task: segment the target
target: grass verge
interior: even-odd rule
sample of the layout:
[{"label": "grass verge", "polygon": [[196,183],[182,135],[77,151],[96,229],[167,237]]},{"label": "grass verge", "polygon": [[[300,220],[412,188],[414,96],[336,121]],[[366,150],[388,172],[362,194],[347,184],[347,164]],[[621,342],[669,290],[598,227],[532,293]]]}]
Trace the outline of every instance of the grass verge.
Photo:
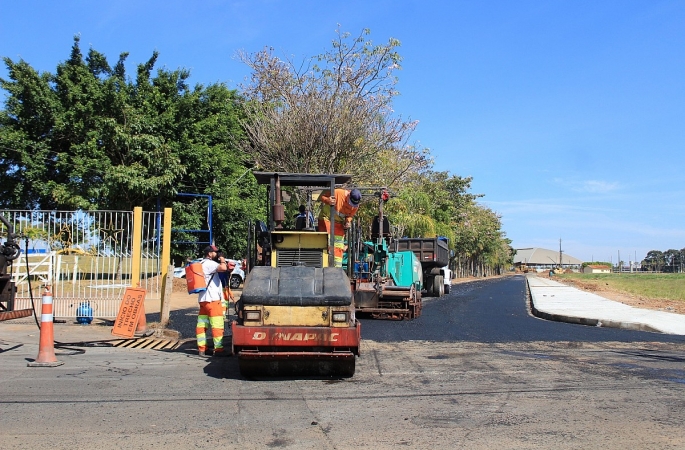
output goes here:
[{"label": "grass verge", "polygon": [[685,274],[656,274],[652,273],[614,274],[578,274],[575,273],[555,275],[561,279],[568,279],[575,280],[630,294],[644,297],[665,299],[681,301],[685,301]]}]

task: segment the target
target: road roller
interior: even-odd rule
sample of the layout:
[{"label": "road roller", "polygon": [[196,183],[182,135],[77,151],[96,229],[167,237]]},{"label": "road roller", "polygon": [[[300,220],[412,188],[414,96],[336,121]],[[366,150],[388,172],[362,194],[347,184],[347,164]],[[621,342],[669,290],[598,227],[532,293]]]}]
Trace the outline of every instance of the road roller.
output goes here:
[{"label": "road roller", "polygon": [[[268,207],[266,222],[258,221],[248,227],[246,277],[240,298],[236,305],[237,319],[232,322],[232,351],[237,357],[241,374],[246,377],[267,376],[317,375],[335,377],[350,377],[354,375],[356,359],[359,355],[361,327],[356,318],[350,279],[343,269],[334,265],[334,227],[321,228],[313,224],[313,214],[302,214],[294,223],[285,216],[285,202],[294,198],[303,199],[308,213],[313,210],[313,201],[323,191],[334,192],[335,188],[346,185],[351,179],[350,175],[254,172],[257,183],[267,185]],[[334,223],[335,208],[330,208],[329,223]]]}]

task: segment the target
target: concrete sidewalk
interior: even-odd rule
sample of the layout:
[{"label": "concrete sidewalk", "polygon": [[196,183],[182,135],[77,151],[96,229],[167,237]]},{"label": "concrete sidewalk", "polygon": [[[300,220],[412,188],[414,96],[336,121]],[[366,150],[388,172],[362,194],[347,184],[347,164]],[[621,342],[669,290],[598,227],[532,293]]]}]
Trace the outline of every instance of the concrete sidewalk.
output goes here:
[{"label": "concrete sidewalk", "polygon": [[598,295],[583,291],[546,278],[534,276],[526,276],[531,298],[531,307],[533,314],[544,319],[588,325],[621,328],[633,330],[659,332],[668,334],[685,335],[685,315],[637,308],[606,299]]}]

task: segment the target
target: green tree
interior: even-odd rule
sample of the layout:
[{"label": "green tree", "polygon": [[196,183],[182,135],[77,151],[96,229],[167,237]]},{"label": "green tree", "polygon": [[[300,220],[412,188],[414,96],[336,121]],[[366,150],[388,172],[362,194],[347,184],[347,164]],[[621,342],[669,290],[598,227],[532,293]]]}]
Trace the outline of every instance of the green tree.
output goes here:
[{"label": "green tree", "polygon": [[[0,113],[0,164],[7,175],[0,182],[0,201],[3,207],[55,209],[106,209],[129,210],[136,206],[151,210],[161,206],[175,206],[180,212],[174,218],[174,228],[201,228],[206,226],[206,207],[176,196],[177,191],[211,195],[215,198],[215,229],[218,245],[237,253],[243,247],[245,225],[235,224],[260,215],[256,200],[256,184],[248,171],[253,162],[236,144],[244,139],[242,124],[244,118],[242,97],[222,84],[189,86],[190,71],[159,69],[152,75],[158,56],[155,51],[147,62],[137,65],[134,79],[127,77],[125,66],[128,53],[122,53],[113,67],[103,55],[92,48],[84,58],[77,35],[68,59],[58,65],[55,74],[37,72],[26,62],[3,58],[9,74],[0,84],[7,93],[5,107]],[[197,248],[189,247],[175,251],[196,256]]]},{"label": "green tree", "polygon": [[[252,154],[259,167],[265,170],[312,173],[350,173],[355,181],[362,184],[379,180],[366,171],[380,157],[401,159],[405,163],[395,167],[396,175],[384,174],[387,179],[397,178],[410,166],[424,162],[424,153],[407,143],[416,125],[417,121],[406,121],[392,113],[392,100],[397,95],[395,71],[400,68],[399,41],[391,38],[386,44],[376,45],[368,39],[369,30],[364,30],[355,39],[339,30],[330,50],[302,64],[278,58],[269,47],[254,54],[240,53],[241,60],[253,70],[250,83],[244,87],[244,93],[249,101],[246,105],[249,120],[244,123],[250,141],[245,141],[245,149]],[[383,152],[395,152],[397,157]]]},{"label": "green tree", "polygon": [[52,76],[48,74],[39,74],[23,60],[15,64],[5,57],[10,78],[15,81],[10,83],[0,78],[0,86],[7,91],[6,108],[0,112],[0,165],[4,175],[0,180],[0,204],[5,208],[10,207],[35,208],[40,206],[47,190],[44,181],[48,173],[55,170],[49,166],[53,157],[50,146],[52,130],[59,105],[55,92],[50,87]]},{"label": "green tree", "polygon": [[663,252],[656,250],[652,250],[647,253],[645,258],[641,263],[643,267],[647,267],[649,270],[656,271],[661,271],[665,263],[665,258]]},{"label": "green tree", "polygon": [[[471,179],[434,171],[429,150],[409,143],[417,122],[401,119],[392,109],[400,60],[396,38],[378,46],[369,39],[368,29],[355,38],[338,30],[331,49],[301,65],[275,57],[271,49],[240,57],[254,71],[243,95],[220,84],[189,86],[190,71],[159,69],[152,75],[159,55],[154,51],[149,60],[136,66],[133,79],[127,76],[125,65],[128,54],[123,52],[112,66],[104,55],[91,48],[84,58],[76,36],[68,59],[58,65],[55,74],[36,72],[28,63],[4,58],[9,75],[0,85],[8,94],[0,118],[0,165],[7,175],[0,180],[0,206],[16,208],[129,210],[136,205],[149,210],[167,206],[174,207],[173,228],[196,229],[208,227],[206,197],[178,197],[177,192],[213,196],[213,228],[216,243],[231,257],[244,257],[247,219],[265,218],[264,186],[259,187],[249,170],[255,165],[264,170],[299,172],[350,173],[356,185],[385,186],[396,194],[385,206],[401,236],[448,236],[455,257],[492,266],[501,263],[507,244],[498,215],[476,204],[478,196],[469,192]],[[197,256],[197,245],[178,244],[173,251],[177,260]],[[198,235],[179,233],[174,240],[199,241]],[[370,204],[358,216],[374,216]]]},{"label": "green tree", "polygon": [[399,237],[436,237],[436,221],[431,217],[432,205],[430,197],[425,193],[416,191],[410,188],[405,188],[400,191],[398,195],[390,199],[387,206],[388,214],[396,228]]},{"label": "green tree", "polygon": [[678,272],[679,268],[681,264],[680,257],[680,251],[675,249],[669,249],[663,252],[664,261],[664,265],[668,267],[668,271],[673,272]]},{"label": "green tree", "polygon": [[404,177],[404,182],[397,195],[388,202],[387,213],[395,227],[399,236],[420,237],[444,236],[448,238],[449,245],[453,255],[451,266],[461,275],[492,273],[501,273],[502,269],[513,261],[513,253],[510,246],[511,242],[502,231],[500,218],[495,212],[475,202],[481,195],[469,193],[472,179],[451,175],[446,172],[436,172],[428,169],[414,172]]}]

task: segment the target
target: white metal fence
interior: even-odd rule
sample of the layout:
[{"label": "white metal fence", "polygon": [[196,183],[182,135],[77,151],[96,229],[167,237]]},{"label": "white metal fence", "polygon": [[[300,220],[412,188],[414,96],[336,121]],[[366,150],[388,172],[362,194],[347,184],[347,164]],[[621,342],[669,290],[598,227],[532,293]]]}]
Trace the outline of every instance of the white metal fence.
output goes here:
[{"label": "white metal fence", "polygon": [[[75,318],[78,306],[86,302],[92,307],[94,316],[100,318],[115,318],[125,289],[131,286],[133,229],[134,213],[129,211],[5,211],[5,216],[14,227],[14,231],[21,236],[21,256],[12,263],[12,275],[17,287],[15,309],[31,308],[31,293],[39,311],[43,286],[48,284],[52,286],[54,316],[61,318]],[[161,295],[161,258],[162,212],[143,212],[141,257],[140,262],[140,286],[147,291],[146,298],[159,299]],[[6,236],[4,228],[1,235]]]}]

